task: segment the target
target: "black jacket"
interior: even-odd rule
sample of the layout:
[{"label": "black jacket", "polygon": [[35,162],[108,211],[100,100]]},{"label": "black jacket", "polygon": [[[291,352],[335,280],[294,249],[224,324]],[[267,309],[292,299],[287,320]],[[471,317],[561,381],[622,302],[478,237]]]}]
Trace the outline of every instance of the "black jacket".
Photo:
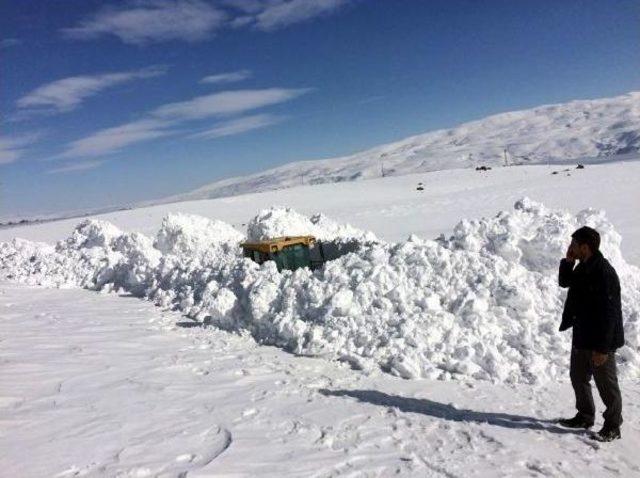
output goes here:
[{"label": "black jacket", "polygon": [[559,271],[559,283],[562,288],[569,288],[563,312],[560,332],[573,326],[573,346],[579,349],[592,350],[604,353],[611,352],[624,345],[624,334],[623,330],[619,279],[615,270],[599,251],[585,262],[580,262],[574,269],[573,264],[565,259],[561,261]]}]

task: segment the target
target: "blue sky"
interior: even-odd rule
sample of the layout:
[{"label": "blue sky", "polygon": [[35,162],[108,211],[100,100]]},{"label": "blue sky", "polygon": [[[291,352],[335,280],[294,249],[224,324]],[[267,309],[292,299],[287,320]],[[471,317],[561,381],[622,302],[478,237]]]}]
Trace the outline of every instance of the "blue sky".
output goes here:
[{"label": "blue sky", "polygon": [[498,112],[575,99],[612,96],[639,89],[639,6],[635,0],[602,1],[322,0],[140,0],[114,1],[70,0],[27,0],[5,4],[0,22],[0,217],[30,215],[124,204],[181,193],[221,178],[254,172],[291,161],[339,156],[433,129],[448,127]]}]

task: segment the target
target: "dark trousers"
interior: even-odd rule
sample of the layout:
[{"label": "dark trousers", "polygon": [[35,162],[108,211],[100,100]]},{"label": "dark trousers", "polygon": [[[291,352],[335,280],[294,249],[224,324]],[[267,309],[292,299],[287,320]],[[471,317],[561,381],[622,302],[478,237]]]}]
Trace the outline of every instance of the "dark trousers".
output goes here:
[{"label": "dark trousers", "polygon": [[576,407],[579,414],[589,421],[593,422],[595,417],[595,407],[592,394],[590,381],[593,376],[597,389],[606,409],[603,415],[606,427],[619,427],[622,423],[622,400],[617,378],[617,374],[615,358],[615,353],[609,353],[606,362],[600,366],[594,366],[592,360],[592,351],[573,348],[571,353],[570,370],[570,375],[576,398]]}]

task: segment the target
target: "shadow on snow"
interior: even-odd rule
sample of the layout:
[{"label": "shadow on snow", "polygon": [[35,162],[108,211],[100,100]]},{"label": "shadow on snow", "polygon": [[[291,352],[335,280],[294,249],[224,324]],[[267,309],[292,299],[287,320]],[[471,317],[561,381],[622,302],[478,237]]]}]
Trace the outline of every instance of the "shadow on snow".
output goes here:
[{"label": "shadow on snow", "polygon": [[354,398],[361,402],[382,406],[396,408],[402,412],[418,413],[440,419],[457,422],[486,423],[491,425],[514,429],[525,429],[538,430],[561,434],[581,434],[585,431],[572,430],[553,425],[557,420],[543,420],[527,416],[490,412],[482,412],[466,409],[459,409],[454,406],[426,399],[409,398],[391,395],[376,390],[337,390],[319,389],[321,395],[337,397],[349,397]]}]

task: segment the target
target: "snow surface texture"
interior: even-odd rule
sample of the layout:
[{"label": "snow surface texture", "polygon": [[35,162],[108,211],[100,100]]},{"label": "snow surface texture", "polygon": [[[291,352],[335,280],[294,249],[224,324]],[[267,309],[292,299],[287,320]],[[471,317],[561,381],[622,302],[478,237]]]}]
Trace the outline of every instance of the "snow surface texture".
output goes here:
[{"label": "snow surface texture", "polygon": [[611,158],[640,152],[640,92],[631,92],[622,96],[592,100],[581,100],[498,114],[452,128],[429,132],[347,156],[320,160],[295,162],[252,175],[217,181],[190,192],[145,204],[221,197],[298,186],[302,184],[330,183],[458,168],[505,165],[505,159],[508,165],[584,162],[601,162]]},{"label": "snow surface texture", "polygon": [[558,258],[563,256],[571,232],[585,223],[601,231],[603,252],[616,268],[623,286],[622,300],[627,345],[619,351],[622,377],[640,377],[640,269],[626,263],[620,252],[621,237],[600,211],[586,210],[574,215],[549,209],[525,198],[516,203],[513,211],[499,213],[495,218],[459,222],[451,237],[426,240],[413,236],[403,243],[389,243],[376,239],[373,234],[335,223],[321,215],[308,218],[289,209],[275,208],[261,212],[248,226],[249,239],[289,234],[314,234],[323,239],[358,241],[361,248],[314,271],[304,269],[279,273],[271,261],[260,266],[242,257],[238,244],[244,236],[225,223],[194,216],[173,214],[166,217],[154,241],[140,233],[123,233],[110,223],[90,219],[80,224],[69,238],[54,246],[17,239],[0,244],[0,275],[31,284],[59,287],[80,287],[108,291],[124,291],[179,310],[192,318],[229,330],[250,333],[259,342],[276,345],[298,354],[315,355],[346,361],[361,369],[376,367],[406,378],[426,377],[444,379],[469,377],[513,383],[534,383],[565,378],[570,344],[569,335],[557,333],[564,294],[557,285]]}]

